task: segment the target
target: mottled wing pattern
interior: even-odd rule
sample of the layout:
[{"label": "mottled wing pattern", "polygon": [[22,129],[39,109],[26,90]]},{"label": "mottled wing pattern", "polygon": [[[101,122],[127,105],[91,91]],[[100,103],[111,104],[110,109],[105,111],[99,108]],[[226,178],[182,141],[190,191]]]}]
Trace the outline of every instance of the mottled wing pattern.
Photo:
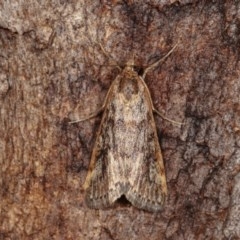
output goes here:
[{"label": "mottled wing pattern", "polygon": [[92,155],[89,169],[87,177],[84,185],[85,189],[85,200],[87,204],[90,208],[94,208],[99,209],[109,207],[119,198],[124,194],[124,168],[123,163],[117,158],[115,153],[117,148],[118,143],[115,138],[116,120],[116,116],[115,109],[116,101],[115,96],[117,93],[117,88],[119,80],[118,77],[112,84],[108,94],[107,104],[106,104],[105,108],[97,136],[97,137]]},{"label": "mottled wing pattern", "polygon": [[167,191],[164,167],[157,135],[157,133],[152,111],[152,104],[149,92],[143,80],[132,70],[126,68],[121,75],[119,75],[113,83],[109,91],[107,102],[100,127],[91,160],[89,172],[85,183],[86,193],[86,202],[89,207],[96,208],[101,208],[108,207],[123,195],[136,207],[150,211],[157,211],[161,209],[166,197]]},{"label": "mottled wing pattern", "polygon": [[132,160],[128,162],[129,176],[128,180],[129,184],[128,190],[125,194],[127,199],[137,208],[144,209],[150,211],[158,211],[162,209],[165,200],[167,195],[167,189],[164,166],[160,148],[157,135],[156,128],[151,109],[145,111],[146,116],[141,124],[144,126],[138,135],[138,139],[135,146],[135,156]]}]

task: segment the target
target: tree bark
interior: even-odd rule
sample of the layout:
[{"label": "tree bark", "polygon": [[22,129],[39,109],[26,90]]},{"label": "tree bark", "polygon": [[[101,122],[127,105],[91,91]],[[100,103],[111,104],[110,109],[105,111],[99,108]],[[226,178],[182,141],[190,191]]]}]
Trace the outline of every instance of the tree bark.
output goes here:
[{"label": "tree bark", "polygon": [[[15,0],[14,3],[0,3],[0,166],[0,239],[152,239],[240,239],[240,233],[240,100],[239,95],[240,89],[239,38],[240,4],[236,1],[110,1],[38,1],[32,2]],[[119,203],[111,209],[101,210],[89,210],[84,202],[83,185],[87,172],[91,154],[101,116],[76,124],[68,124],[71,121],[88,115],[101,107],[110,84],[119,73],[118,65],[123,66],[134,56],[135,64],[140,73],[148,66],[165,55],[176,44],[178,44],[174,52],[159,66],[149,72],[145,78],[155,107],[168,118],[185,123],[181,128],[156,116],[156,122],[165,165],[168,188],[168,197],[162,213],[150,213],[133,207],[128,203]],[[103,46],[107,53],[103,53],[99,45]]]}]

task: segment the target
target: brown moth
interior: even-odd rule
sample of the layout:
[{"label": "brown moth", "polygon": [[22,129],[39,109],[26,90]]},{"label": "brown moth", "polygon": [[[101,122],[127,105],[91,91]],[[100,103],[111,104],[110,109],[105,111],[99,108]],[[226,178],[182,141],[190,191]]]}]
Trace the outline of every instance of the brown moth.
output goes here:
[{"label": "brown moth", "polygon": [[[111,84],[102,108],[98,112],[103,111],[103,115],[96,139],[91,158],[89,169],[84,186],[85,190],[85,201],[89,208],[101,209],[109,207],[113,205],[123,194],[129,202],[135,207],[149,211],[155,212],[161,210],[167,196],[167,186],[163,160],[159,143],[155,121],[154,120],[153,111],[160,114],[154,107],[149,90],[144,80],[147,71],[151,68],[157,65],[159,61],[146,69],[142,77],[137,74],[133,69],[132,65],[127,65]],[[173,50],[176,46],[164,57],[165,59]],[[90,117],[97,115],[93,114]]]}]

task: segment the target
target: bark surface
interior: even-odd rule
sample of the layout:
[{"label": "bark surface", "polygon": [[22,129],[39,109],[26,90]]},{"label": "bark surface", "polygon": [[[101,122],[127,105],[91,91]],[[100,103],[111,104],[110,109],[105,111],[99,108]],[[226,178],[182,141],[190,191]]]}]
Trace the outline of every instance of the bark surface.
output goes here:
[{"label": "bark surface", "polygon": [[[240,239],[240,96],[239,30],[240,22],[240,3],[236,1],[157,1],[153,0],[143,1],[24,1],[17,0],[10,2],[0,1],[0,239],[102,239],[149,239],[153,240],[166,239]],[[113,208],[106,210],[92,210],[87,208],[84,202],[83,184],[86,176],[97,129],[102,115],[90,120],[76,124],[68,124],[68,122],[88,115],[101,107],[110,84],[119,73],[115,62],[122,66],[134,57],[135,64],[141,71],[152,63],[164,56],[175,44],[179,44],[172,54],[159,66],[149,72],[146,79],[155,107],[167,117],[176,121],[185,122],[185,126],[179,127],[156,116],[156,122],[166,170],[168,189],[168,198],[163,211],[159,213],[150,213],[137,209],[126,203],[120,202]],[[106,49],[109,57],[100,50],[99,43]]]}]

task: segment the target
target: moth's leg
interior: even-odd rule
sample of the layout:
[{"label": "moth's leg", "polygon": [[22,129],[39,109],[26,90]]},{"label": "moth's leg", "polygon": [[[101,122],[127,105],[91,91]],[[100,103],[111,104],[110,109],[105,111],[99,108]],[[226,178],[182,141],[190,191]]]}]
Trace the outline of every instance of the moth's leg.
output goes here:
[{"label": "moth's leg", "polygon": [[88,120],[97,116],[98,115],[104,110],[105,106],[103,105],[102,107],[95,112],[84,118],[69,122],[69,124],[76,123]]},{"label": "moth's leg", "polygon": [[109,90],[106,97],[105,98],[104,102],[101,108],[99,109],[95,112],[84,118],[69,122],[69,124],[74,123],[76,123],[88,120],[95,117],[100,114],[100,113],[104,111],[107,101],[108,95],[109,97],[110,90],[109,88]]},{"label": "moth's leg", "polygon": [[150,103],[152,111],[165,120],[166,120],[175,124],[182,125],[184,125],[184,123],[178,122],[170,119],[166,117],[162,114],[156,109],[155,108],[153,104],[152,100],[150,96],[151,96],[148,88],[144,80],[142,80],[142,82],[145,86],[145,91],[146,89],[147,93],[149,96]]},{"label": "moth's leg", "polygon": [[[165,56],[151,65],[145,69],[143,74],[142,77],[143,81],[145,77],[147,73],[147,72],[155,67],[161,62],[165,60],[175,49],[177,47],[177,43]],[[153,112],[155,113],[163,119],[168,121],[174,124],[181,125],[185,124],[184,123],[178,122],[170,119],[166,117],[157,110],[155,109],[153,105],[152,101],[151,99],[151,104]],[[150,97],[150,93],[147,87],[147,85],[146,88],[148,92],[148,93]],[[146,86],[145,82],[144,81],[143,82]]]},{"label": "moth's leg", "polygon": [[185,124],[177,121],[175,121],[170,119],[166,117],[153,107],[152,108],[153,112],[155,113],[163,119],[168,121],[174,124],[180,125],[184,125]]},{"label": "moth's leg", "polygon": [[144,79],[148,71],[155,67],[161,62],[165,60],[174,50],[177,46],[177,43],[165,56],[151,65],[145,69],[143,74],[142,77]]},{"label": "moth's leg", "polygon": [[91,118],[95,117],[100,114],[100,113],[104,111],[105,108],[108,101],[109,96],[112,91],[113,85],[115,84],[112,84],[108,91],[103,104],[102,107],[95,112],[84,118],[77,120],[69,122],[70,124],[72,123],[76,123],[91,119]]},{"label": "moth's leg", "polygon": [[[111,89],[113,85],[114,84],[112,84],[106,96],[103,104],[102,107],[95,112],[84,118],[68,122],[70,123],[68,124],[75,123],[76,123],[88,120],[95,117],[100,114],[100,113],[104,111],[107,101],[109,95],[111,91]],[[120,66],[117,63],[110,55],[111,54],[108,54],[104,48],[101,44],[102,43],[95,43],[99,45],[101,49],[105,56],[113,60],[114,62],[114,66],[115,66],[120,70],[122,70]]]}]

